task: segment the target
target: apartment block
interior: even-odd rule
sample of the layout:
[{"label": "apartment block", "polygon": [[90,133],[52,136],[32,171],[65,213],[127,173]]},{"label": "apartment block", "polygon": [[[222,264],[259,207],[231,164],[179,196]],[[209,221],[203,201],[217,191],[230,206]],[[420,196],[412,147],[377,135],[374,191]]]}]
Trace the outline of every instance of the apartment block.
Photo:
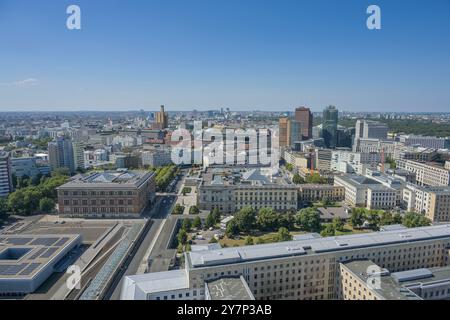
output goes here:
[{"label": "apartment block", "polygon": [[445,222],[450,222],[450,187],[422,187],[409,184],[403,191],[403,199],[408,210],[423,214],[432,221],[436,223]]},{"label": "apartment block", "polygon": [[0,151],[0,197],[4,197],[8,196],[9,193],[13,191],[12,178],[11,158],[9,153],[2,151]]}]

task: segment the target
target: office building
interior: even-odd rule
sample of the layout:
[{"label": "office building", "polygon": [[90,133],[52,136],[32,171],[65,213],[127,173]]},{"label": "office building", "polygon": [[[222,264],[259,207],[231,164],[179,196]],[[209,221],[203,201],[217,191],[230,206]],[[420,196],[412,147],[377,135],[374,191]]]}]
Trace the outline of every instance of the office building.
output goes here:
[{"label": "office building", "polygon": [[12,170],[10,154],[4,151],[0,151],[0,198],[7,197],[9,193],[13,192],[12,177]]},{"label": "office building", "polygon": [[415,173],[416,177],[416,184],[423,186],[450,186],[450,170],[446,169],[442,166],[436,163],[422,163],[410,160],[396,159],[397,168],[406,170]]},{"label": "office building", "polygon": [[280,148],[289,147],[289,140],[290,136],[289,129],[290,124],[289,126],[290,121],[288,117],[281,117],[279,120],[279,146]]},{"label": "office building", "polygon": [[323,116],[322,135],[324,139],[325,146],[328,148],[336,148],[338,143],[338,109],[334,106],[328,106],[323,112]]},{"label": "office building", "polygon": [[75,172],[76,168],[75,167],[73,147],[72,142],[70,139],[63,137],[58,137],[53,141],[48,143],[49,161],[51,169],[54,170],[62,168],[66,168],[71,173]]},{"label": "office building", "polygon": [[67,183],[57,188],[58,196],[59,212],[60,216],[69,217],[89,217],[106,218],[139,217],[146,208],[154,202],[156,189],[155,184],[155,174],[152,172],[140,171],[107,171],[100,173],[94,172],[94,173],[78,175]]},{"label": "office building", "polygon": [[258,168],[250,169],[228,168],[208,168],[202,175],[202,181],[199,187],[197,196],[199,208],[203,210],[213,211],[216,207],[221,213],[233,213],[245,207],[251,207],[256,210],[263,208],[269,207],[279,211],[297,210],[297,189],[296,185],[287,182],[284,178],[273,172],[273,168]]},{"label": "office building", "polygon": [[385,123],[369,120],[357,120],[355,130],[355,138],[370,139],[374,139],[385,140],[387,139],[388,127]]},{"label": "office building", "polygon": [[297,121],[293,120],[289,120],[288,124],[288,128],[289,138],[288,143],[289,147],[290,147],[295,149],[296,143],[300,142],[303,140],[302,135],[302,130],[301,123]]},{"label": "office building", "polygon": [[45,164],[40,164],[38,159],[35,155],[35,157],[30,157],[12,158],[11,161],[12,174],[13,174],[17,177],[27,177],[34,178],[40,175],[50,175],[51,171],[51,167]]},{"label": "office building", "polygon": [[436,137],[432,136],[412,135],[401,135],[399,139],[405,146],[417,146],[425,148],[440,149],[450,149],[450,137]]},{"label": "office building", "polygon": [[345,201],[349,206],[358,207],[364,207],[368,209],[382,209],[389,210],[395,208],[397,204],[397,191],[394,189],[379,182],[374,179],[365,176],[354,174],[346,174],[342,176],[335,176],[334,183],[335,186],[341,186],[345,188]]},{"label": "office building", "polygon": [[184,253],[185,268],[179,270],[126,277],[122,288],[121,300],[168,300],[175,299],[196,300],[205,299],[205,282],[215,281],[225,277],[243,277],[256,300],[271,300],[275,299],[296,300],[323,300],[338,299],[341,291],[341,272],[340,265],[355,260],[370,260],[381,268],[396,272],[425,268],[445,267],[449,265],[450,226],[446,225],[410,229],[392,230],[372,233],[322,238],[316,234],[303,235],[294,241],[239,247],[206,250]]},{"label": "office building", "polygon": [[312,134],[313,120],[313,116],[311,110],[308,108],[302,107],[300,107],[295,109],[295,121],[300,123],[301,127],[302,135],[302,140],[308,140],[313,138]]},{"label": "office building", "polygon": [[321,201],[325,199],[332,201],[343,201],[345,198],[345,188],[342,186],[336,186],[324,184],[302,184],[298,186],[299,193],[299,197],[300,201],[305,202],[314,202]]}]

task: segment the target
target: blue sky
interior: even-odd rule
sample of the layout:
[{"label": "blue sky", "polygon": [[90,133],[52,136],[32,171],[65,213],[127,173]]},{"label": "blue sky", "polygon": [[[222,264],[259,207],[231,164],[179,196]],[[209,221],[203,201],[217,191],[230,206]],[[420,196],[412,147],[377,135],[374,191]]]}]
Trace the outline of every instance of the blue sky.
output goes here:
[{"label": "blue sky", "polygon": [[[398,0],[392,1],[364,0],[160,0],[0,0],[0,111],[45,110],[152,110],[164,103],[170,111],[229,107],[234,110],[288,110],[300,105],[307,105],[318,111],[330,104],[349,111],[450,111],[450,0]],[[71,4],[80,5],[82,13],[82,31],[69,31],[66,27],[66,7]],[[366,28],[366,8],[372,4],[380,5],[382,13],[382,30],[371,31]]]}]

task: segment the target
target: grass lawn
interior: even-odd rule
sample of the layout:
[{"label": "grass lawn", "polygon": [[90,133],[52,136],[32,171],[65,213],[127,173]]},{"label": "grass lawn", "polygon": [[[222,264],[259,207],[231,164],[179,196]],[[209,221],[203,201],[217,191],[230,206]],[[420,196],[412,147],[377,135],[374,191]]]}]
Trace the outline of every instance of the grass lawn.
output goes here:
[{"label": "grass lawn", "polygon": [[336,231],[336,234],[337,236],[342,235],[359,234],[364,233],[368,233],[373,232],[372,230],[364,229],[354,229],[351,225],[347,224],[345,224],[344,229],[346,231]]},{"label": "grass lawn", "polygon": [[[277,237],[278,233],[277,232],[273,232],[265,233],[259,232],[259,233],[251,235],[255,244],[260,243],[258,244],[267,243],[272,243],[277,242]],[[241,246],[245,246],[245,242],[246,236],[242,236],[231,239],[225,236],[224,235],[224,239],[219,240],[220,245],[224,247],[226,246],[229,247]],[[298,231],[295,231],[291,232],[292,237],[293,236],[303,234],[307,233],[306,232]]]}]

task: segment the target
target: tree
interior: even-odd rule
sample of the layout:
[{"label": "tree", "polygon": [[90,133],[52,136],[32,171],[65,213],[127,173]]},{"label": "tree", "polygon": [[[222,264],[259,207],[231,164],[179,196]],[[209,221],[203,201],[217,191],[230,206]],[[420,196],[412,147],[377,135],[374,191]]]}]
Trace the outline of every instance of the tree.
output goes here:
[{"label": "tree", "polygon": [[241,209],[238,213],[236,213],[233,220],[235,220],[240,231],[246,233],[250,232],[256,223],[256,215],[254,210],[250,207],[246,207]]},{"label": "tree", "polygon": [[331,224],[326,224],[324,228],[321,232],[321,236],[325,237],[334,236],[335,236],[336,230],[335,225],[334,227],[333,223],[329,223]]},{"label": "tree", "polygon": [[304,184],[305,182],[305,181],[299,174],[295,174],[293,177],[293,183],[296,184]]},{"label": "tree", "polygon": [[211,213],[215,223],[219,223],[221,219],[221,214],[218,208],[217,207],[213,209]]},{"label": "tree", "polygon": [[418,213],[411,212],[407,213],[404,215],[402,224],[408,228],[413,228],[432,225],[431,224],[431,220],[427,218],[423,215]]},{"label": "tree", "polygon": [[319,184],[326,184],[328,180],[323,177],[318,173],[314,173],[312,174],[307,176],[306,180],[308,183]]},{"label": "tree", "polygon": [[196,229],[201,229],[202,225],[202,223],[201,218],[197,216],[193,221],[192,223],[192,227]]},{"label": "tree", "polygon": [[304,208],[306,209],[302,209],[297,213],[296,218],[296,222],[298,226],[302,229],[306,231],[313,232],[319,232],[321,228],[320,219],[320,212],[315,208]]},{"label": "tree", "polygon": [[261,230],[268,231],[270,231],[278,229],[279,225],[279,217],[275,210],[271,208],[263,208],[259,211],[257,219],[257,223]]},{"label": "tree", "polygon": [[281,227],[278,231],[277,238],[279,242],[287,241],[291,241],[292,239],[293,238],[291,234],[290,234],[288,229]]},{"label": "tree", "polygon": [[53,199],[47,198],[46,197],[39,200],[39,211],[46,213],[50,213],[54,210],[55,206],[55,202]]},{"label": "tree", "polygon": [[199,213],[200,211],[198,207],[194,205],[195,206],[191,206],[189,210],[189,214],[192,215],[200,214]]},{"label": "tree", "polygon": [[385,225],[390,225],[394,224],[394,218],[391,212],[383,211],[381,211],[380,214],[380,225],[384,226]]},{"label": "tree", "polygon": [[174,208],[172,214],[176,215],[180,215],[183,214],[184,210],[184,208],[181,204],[177,203]]},{"label": "tree", "polygon": [[280,227],[284,227],[290,230],[294,229],[295,225],[295,213],[293,212],[288,212],[284,214],[278,214],[278,226]]},{"label": "tree", "polygon": [[294,166],[292,164],[288,163],[286,165],[286,169],[291,172],[294,170]]},{"label": "tree", "polygon": [[210,244],[217,243],[218,243],[218,240],[214,237],[213,236],[209,242]]},{"label": "tree", "polygon": [[214,227],[216,223],[214,217],[212,213],[209,213],[207,217],[206,216],[205,225],[208,229],[209,228]]},{"label": "tree", "polygon": [[365,216],[365,218],[369,224],[372,229],[377,230],[379,229],[380,220],[380,216],[377,210],[370,210],[370,211],[366,211]]},{"label": "tree", "polygon": [[251,236],[247,236],[245,240],[245,245],[254,245],[254,241],[252,237]]},{"label": "tree", "polygon": [[8,204],[6,199],[4,198],[0,198],[0,221],[3,221],[7,219],[8,215]]},{"label": "tree", "polygon": [[345,226],[344,220],[338,217],[336,217],[332,220],[332,224],[331,224],[335,231],[341,231],[341,233],[344,229],[344,224]]},{"label": "tree", "polygon": [[188,235],[185,229],[180,229],[179,234],[178,232],[177,239],[179,244],[184,245],[186,244],[188,239]]},{"label": "tree", "polygon": [[189,219],[185,219],[183,220],[182,229],[183,229],[187,232],[190,232],[191,231],[192,223],[191,225],[191,220]]},{"label": "tree", "polygon": [[232,238],[237,235],[239,234],[239,228],[235,220],[233,219],[227,223],[226,230],[226,235],[228,238]]},{"label": "tree", "polygon": [[352,211],[349,222],[353,228],[360,228],[363,224],[365,220],[365,210],[362,208],[353,208]]}]

